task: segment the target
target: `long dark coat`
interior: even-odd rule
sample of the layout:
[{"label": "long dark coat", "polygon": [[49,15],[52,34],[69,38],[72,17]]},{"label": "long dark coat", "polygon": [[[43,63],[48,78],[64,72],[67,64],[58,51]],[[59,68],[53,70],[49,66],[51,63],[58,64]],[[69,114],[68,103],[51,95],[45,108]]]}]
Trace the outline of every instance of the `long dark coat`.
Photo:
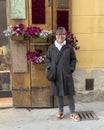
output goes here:
[{"label": "long dark coat", "polygon": [[50,45],[47,51],[46,58],[46,63],[47,69],[48,69],[56,63],[58,55],[60,54],[61,56],[57,66],[57,73],[56,80],[51,82],[51,95],[54,96],[60,96],[73,95],[75,94],[74,85],[73,81],[72,72],[74,72],[76,64],[76,58],[75,53],[72,46],[67,44],[62,47],[60,51],[58,49],[55,45],[56,44],[51,44],[53,45]]}]

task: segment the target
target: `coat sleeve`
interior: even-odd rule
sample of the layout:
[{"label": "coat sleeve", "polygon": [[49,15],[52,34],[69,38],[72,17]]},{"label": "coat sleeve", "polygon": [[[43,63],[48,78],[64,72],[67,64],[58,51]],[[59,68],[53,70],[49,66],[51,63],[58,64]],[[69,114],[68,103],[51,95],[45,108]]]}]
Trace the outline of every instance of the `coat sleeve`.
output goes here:
[{"label": "coat sleeve", "polygon": [[51,66],[51,60],[50,51],[50,47],[47,51],[46,56],[46,67],[48,70]]},{"label": "coat sleeve", "polygon": [[74,72],[76,65],[76,60],[77,62],[75,52],[72,46],[71,45],[70,57],[70,61],[71,71]]}]

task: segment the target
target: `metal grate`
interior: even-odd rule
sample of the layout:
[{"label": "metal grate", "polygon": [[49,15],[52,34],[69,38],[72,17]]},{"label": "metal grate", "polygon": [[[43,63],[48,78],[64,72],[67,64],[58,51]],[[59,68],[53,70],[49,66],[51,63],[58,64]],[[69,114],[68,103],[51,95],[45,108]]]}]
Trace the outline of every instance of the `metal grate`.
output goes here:
[{"label": "metal grate", "polygon": [[88,90],[93,90],[94,88],[94,79],[86,79],[86,83],[85,86],[86,84],[85,89]]},{"label": "metal grate", "polygon": [[76,112],[79,116],[81,120],[98,120],[99,119],[93,111],[79,111],[81,112]]}]

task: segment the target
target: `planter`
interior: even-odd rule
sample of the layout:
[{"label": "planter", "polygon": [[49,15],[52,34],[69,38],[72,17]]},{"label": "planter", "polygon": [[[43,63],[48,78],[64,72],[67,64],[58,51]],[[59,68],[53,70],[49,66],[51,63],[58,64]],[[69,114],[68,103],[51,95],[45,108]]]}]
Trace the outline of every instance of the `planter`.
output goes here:
[{"label": "planter", "polygon": [[30,42],[35,43],[47,43],[47,39],[37,38],[30,38]]},{"label": "planter", "polygon": [[15,36],[11,36],[11,40],[19,41],[24,40],[24,36],[20,35],[22,36],[18,36],[14,35]]},{"label": "planter", "polygon": [[45,70],[46,68],[46,64],[37,64],[36,63],[35,68],[41,70]]}]

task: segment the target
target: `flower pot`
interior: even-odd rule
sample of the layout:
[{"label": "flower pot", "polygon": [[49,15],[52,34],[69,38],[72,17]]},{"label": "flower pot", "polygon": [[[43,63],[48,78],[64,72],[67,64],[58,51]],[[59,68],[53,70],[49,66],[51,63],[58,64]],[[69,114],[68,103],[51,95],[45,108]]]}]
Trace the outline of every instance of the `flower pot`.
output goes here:
[{"label": "flower pot", "polygon": [[35,68],[41,70],[45,70],[46,68],[46,64],[35,64]]},{"label": "flower pot", "polygon": [[19,41],[20,40],[24,40],[24,36],[22,35],[18,36],[14,35],[15,36],[11,36],[11,40]]},{"label": "flower pot", "polygon": [[47,39],[37,38],[30,38],[30,42],[35,43],[47,43]]}]

